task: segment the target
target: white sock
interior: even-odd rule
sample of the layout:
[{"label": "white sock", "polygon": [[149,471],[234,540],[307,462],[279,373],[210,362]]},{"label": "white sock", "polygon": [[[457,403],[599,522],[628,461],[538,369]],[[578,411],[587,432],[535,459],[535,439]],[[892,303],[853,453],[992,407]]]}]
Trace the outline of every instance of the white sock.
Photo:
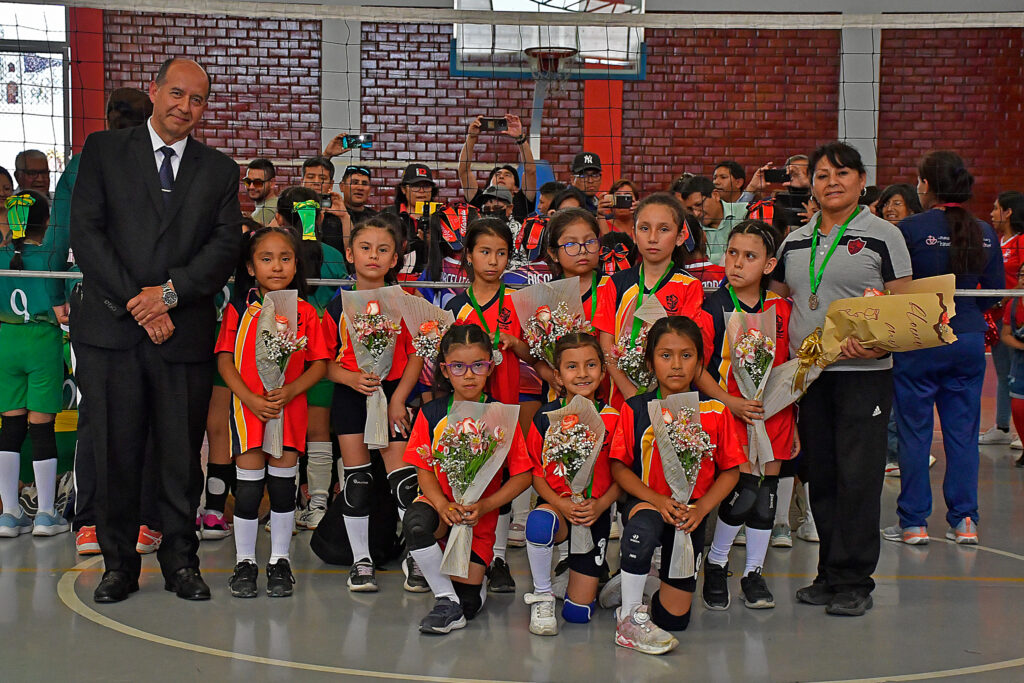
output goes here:
[{"label": "white sock", "polygon": [[746,563],[744,571],[744,576],[756,569],[763,567],[771,534],[771,530],[754,529],[747,526],[747,532],[746,555]]},{"label": "white sock", "polygon": [[307,483],[312,506],[314,501],[326,508],[326,500],[331,481],[333,462],[333,454],[330,442],[308,442],[307,447]]},{"label": "white sock", "polygon": [[0,500],[3,506],[3,513],[11,514],[17,517],[21,514],[18,496],[18,490],[20,467],[20,453],[0,450]]},{"label": "white sock", "polygon": [[716,521],[715,531],[712,545],[707,557],[707,561],[720,566],[726,566],[728,559],[728,555],[738,533],[741,527],[729,525],[720,518]]},{"label": "white sock", "polygon": [[787,477],[778,479],[777,500],[777,507],[774,524],[789,524],[789,515],[795,481],[795,477]]},{"label": "white sock", "polygon": [[512,522],[525,526],[526,520],[531,508],[532,490],[533,489],[529,488],[514,498],[511,504],[512,508]]},{"label": "white sock", "polygon": [[270,517],[271,541],[271,553],[269,563],[272,564],[281,559],[290,559],[289,553],[295,517],[294,510],[282,513],[271,511]]},{"label": "white sock", "polygon": [[256,561],[255,551],[258,528],[258,519],[249,519],[241,518],[235,515],[233,522],[233,528],[236,551],[236,562],[248,560],[254,562]]},{"label": "white sock", "polygon": [[441,565],[443,553],[439,545],[435,543],[427,548],[409,551],[423,574],[436,599],[444,597],[460,603],[449,576],[442,574]]},{"label": "white sock", "polygon": [[504,513],[499,515],[495,532],[495,540],[493,552],[494,554],[494,559],[500,559],[505,561],[509,531],[509,526],[511,522],[511,513]]},{"label": "white sock", "polygon": [[56,457],[42,461],[34,461],[33,465],[38,501],[38,512],[55,513],[54,506],[57,464]]},{"label": "white sock", "polygon": [[570,553],[569,550],[569,542],[568,537],[566,540],[558,544],[557,544],[559,556],[559,562],[563,561],[568,559]]},{"label": "white sock", "polygon": [[369,517],[351,517],[347,515],[343,517],[353,556],[353,561],[356,562],[363,559],[370,559],[368,533]]},{"label": "white sock", "polygon": [[528,542],[527,547],[528,558],[533,579],[534,593],[552,593],[551,564],[554,548],[550,545],[541,545]]},{"label": "white sock", "polygon": [[621,571],[621,590],[622,602],[619,614],[623,616],[630,614],[634,609],[642,604],[644,589],[647,578],[647,574],[633,574],[625,571]]}]

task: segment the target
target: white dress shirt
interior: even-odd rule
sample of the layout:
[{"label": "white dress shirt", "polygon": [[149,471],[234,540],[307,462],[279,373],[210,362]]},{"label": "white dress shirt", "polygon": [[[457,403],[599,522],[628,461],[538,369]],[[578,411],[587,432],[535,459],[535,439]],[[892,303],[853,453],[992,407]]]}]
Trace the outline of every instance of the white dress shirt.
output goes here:
[{"label": "white dress shirt", "polygon": [[155,162],[158,173],[162,165],[164,156],[163,152],[159,151],[161,147],[168,146],[174,150],[175,154],[172,158],[171,163],[173,175],[176,178],[183,153],[188,141],[187,137],[172,144],[168,145],[162,140],[153,127],[150,118],[147,122],[147,126],[151,139]]}]

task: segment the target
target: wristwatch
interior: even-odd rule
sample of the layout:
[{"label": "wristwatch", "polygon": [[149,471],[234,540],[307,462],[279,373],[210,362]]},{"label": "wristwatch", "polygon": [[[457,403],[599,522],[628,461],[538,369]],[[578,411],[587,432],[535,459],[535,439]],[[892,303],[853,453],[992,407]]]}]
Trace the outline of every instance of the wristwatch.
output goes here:
[{"label": "wristwatch", "polygon": [[173,288],[170,280],[162,285],[162,301],[169,309],[174,308],[178,303],[178,296],[176,292]]}]

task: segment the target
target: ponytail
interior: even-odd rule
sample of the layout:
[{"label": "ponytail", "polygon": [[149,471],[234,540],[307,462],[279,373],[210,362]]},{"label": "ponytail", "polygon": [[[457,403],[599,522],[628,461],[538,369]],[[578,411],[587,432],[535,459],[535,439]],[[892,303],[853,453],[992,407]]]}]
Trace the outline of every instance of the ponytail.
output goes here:
[{"label": "ponytail", "polygon": [[945,212],[950,234],[950,260],[953,274],[980,273],[984,268],[987,260],[981,227],[977,220],[962,204],[972,199],[974,179],[959,155],[948,151],[935,151],[924,157],[919,165],[918,171],[919,177],[927,181],[931,191],[940,202],[946,204]]}]

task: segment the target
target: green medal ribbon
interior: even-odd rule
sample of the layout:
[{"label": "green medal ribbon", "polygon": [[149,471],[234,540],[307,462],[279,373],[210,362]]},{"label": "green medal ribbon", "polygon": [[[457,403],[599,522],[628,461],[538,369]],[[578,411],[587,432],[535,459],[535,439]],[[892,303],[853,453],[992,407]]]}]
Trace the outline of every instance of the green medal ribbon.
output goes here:
[{"label": "green medal ribbon", "polygon": [[[645,289],[645,277],[642,263],[639,270],[639,290],[634,311],[633,325],[630,340],[630,347],[634,346],[643,323],[639,319],[635,317],[635,311],[641,307]],[[674,262],[670,260],[666,269],[662,275],[651,290],[652,295],[656,293],[673,269],[674,267]]]},{"label": "green medal ribbon", "polygon": [[294,204],[293,211],[299,215],[302,225],[302,240],[317,240],[315,228],[317,211],[321,208],[319,202],[312,200],[308,200]]},{"label": "green medal ribbon", "polygon": [[[472,286],[467,289],[467,293],[474,310],[480,319],[482,326],[486,334],[490,335],[491,331],[478,302],[475,297]],[[498,312],[496,316],[500,316],[505,295],[505,286],[503,282],[499,288]],[[499,345],[500,335],[500,327],[496,323],[496,328],[494,334],[493,347],[496,351]]]},{"label": "green medal ribbon", "polygon": [[819,240],[819,232],[821,224],[821,215],[819,214],[813,233],[809,263],[810,284],[812,296],[816,296],[817,291],[820,285],[825,269],[842,238],[849,224],[861,212],[862,207],[858,206],[856,210],[849,216],[839,229],[831,246],[826,254],[819,270],[815,274],[815,266],[816,252]]},{"label": "green medal ribbon", "polygon": [[[449,396],[446,414],[450,414],[454,401],[454,394]],[[486,395],[482,392],[477,402],[481,403],[485,403]],[[466,372],[472,372],[468,367]]]},{"label": "green medal ribbon", "polygon": [[591,322],[596,314],[597,300],[597,287],[599,278],[596,272],[594,272],[591,287],[591,296],[590,300],[591,306]]},{"label": "green medal ribbon", "polygon": [[30,195],[24,194],[19,195],[14,195],[8,198],[5,203],[12,240],[21,239],[25,237],[30,208],[35,204],[35,198]]},{"label": "green medal ribbon", "polygon": [[[727,287],[736,311],[744,311],[732,285],[730,283]],[[760,298],[760,312],[764,312],[764,293],[762,290]]]}]

